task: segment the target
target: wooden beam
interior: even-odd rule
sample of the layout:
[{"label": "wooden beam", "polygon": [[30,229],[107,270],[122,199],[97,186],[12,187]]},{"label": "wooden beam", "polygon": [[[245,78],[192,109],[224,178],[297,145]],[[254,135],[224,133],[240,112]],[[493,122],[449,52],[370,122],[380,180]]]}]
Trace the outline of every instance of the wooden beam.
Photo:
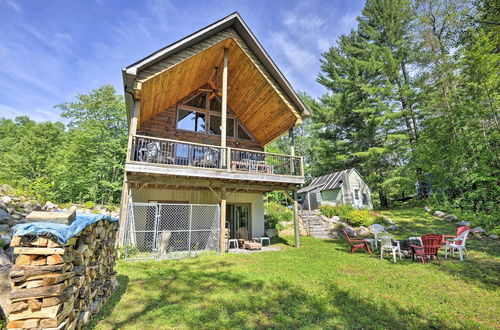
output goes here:
[{"label": "wooden beam", "polygon": [[208,187],[211,192],[215,195],[219,202],[222,200],[221,196],[219,196],[213,188],[209,185]]},{"label": "wooden beam", "polygon": [[[222,92],[221,113],[221,148],[226,148],[227,130],[227,90],[228,68],[228,48],[223,49],[224,54],[223,63],[222,86]],[[222,159],[222,164],[226,164],[226,159]]]},{"label": "wooden beam", "polygon": [[225,233],[226,213],[226,187],[222,187],[221,190],[220,212],[220,253],[225,253]]},{"label": "wooden beam", "polygon": [[300,231],[298,214],[298,210],[297,191],[293,189],[293,214],[294,220],[293,218],[294,226],[295,246],[296,247],[300,247]]}]

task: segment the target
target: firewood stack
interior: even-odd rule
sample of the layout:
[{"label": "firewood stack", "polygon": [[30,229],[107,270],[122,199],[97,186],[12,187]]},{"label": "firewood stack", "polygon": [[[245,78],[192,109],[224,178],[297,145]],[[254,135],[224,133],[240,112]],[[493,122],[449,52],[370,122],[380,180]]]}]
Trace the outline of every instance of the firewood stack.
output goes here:
[{"label": "firewood stack", "polygon": [[12,289],[11,294],[11,311],[7,325],[7,329],[28,328],[57,329],[71,329],[80,328],[89,322],[92,315],[96,314],[108,299],[117,286],[117,282],[114,269],[116,255],[115,242],[117,230],[117,223],[105,220],[101,220],[88,226],[78,235],[70,239],[67,244],[60,244],[56,241],[47,237],[21,236],[14,236],[11,245],[18,256],[11,272]]}]

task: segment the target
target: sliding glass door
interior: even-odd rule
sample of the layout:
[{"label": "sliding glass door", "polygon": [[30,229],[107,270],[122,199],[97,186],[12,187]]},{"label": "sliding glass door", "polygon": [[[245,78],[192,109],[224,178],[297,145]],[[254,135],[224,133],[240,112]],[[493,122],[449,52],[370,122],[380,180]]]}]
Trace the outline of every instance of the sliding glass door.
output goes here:
[{"label": "sliding glass door", "polygon": [[229,224],[230,232],[230,238],[239,238],[238,233],[241,228],[246,228],[248,233],[251,235],[250,207],[250,204],[228,204],[226,210],[227,220]]}]

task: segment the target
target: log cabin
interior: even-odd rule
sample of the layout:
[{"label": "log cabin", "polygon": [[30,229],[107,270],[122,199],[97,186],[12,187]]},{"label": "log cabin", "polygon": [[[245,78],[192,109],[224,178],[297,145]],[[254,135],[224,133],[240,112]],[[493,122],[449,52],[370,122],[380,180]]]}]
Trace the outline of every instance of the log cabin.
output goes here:
[{"label": "log cabin", "polygon": [[[131,246],[139,255],[162,256],[171,252],[215,250],[224,253],[229,239],[236,239],[246,232],[250,239],[264,237],[264,193],[275,190],[285,191],[294,206],[295,245],[299,247],[297,187],[304,183],[303,158],[294,154],[293,130],[310,112],[238,13],[234,13],[122,69],[129,129],[129,136],[120,215],[120,245]],[[266,145],[287,134],[290,145],[289,155],[265,152]]]}]

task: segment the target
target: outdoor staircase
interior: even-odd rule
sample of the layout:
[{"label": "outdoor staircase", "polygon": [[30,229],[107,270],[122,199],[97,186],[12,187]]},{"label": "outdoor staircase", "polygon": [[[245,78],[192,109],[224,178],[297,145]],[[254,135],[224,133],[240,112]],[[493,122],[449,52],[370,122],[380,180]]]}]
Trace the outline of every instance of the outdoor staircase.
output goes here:
[{"label": "outdoor staircase", "polygon": [[316,211],[299,210],[299,217],[302,225],[306,230],[312,237],[323,239],[330,239],[335,238],[331,235],[331,231],[328,229],[328,225],[321,220],[320,214]]}]

